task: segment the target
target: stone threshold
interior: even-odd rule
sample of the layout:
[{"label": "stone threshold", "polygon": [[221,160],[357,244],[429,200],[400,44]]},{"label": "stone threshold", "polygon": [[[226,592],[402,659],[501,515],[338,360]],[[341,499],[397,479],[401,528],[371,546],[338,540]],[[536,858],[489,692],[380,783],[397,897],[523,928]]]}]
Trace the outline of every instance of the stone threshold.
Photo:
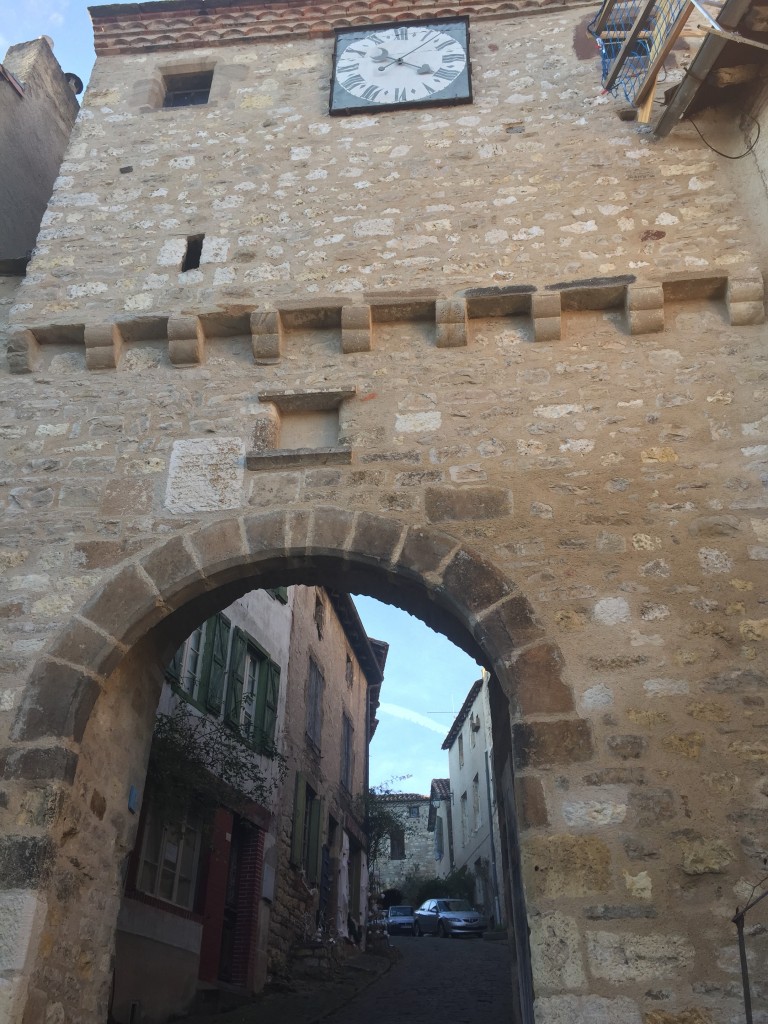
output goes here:
[{"label": "stone threshold", "polygon": [[732,326],[761,324],[765,320],[763,279],[758,273],[735,276],[707,273],[672,275],[662,281],[640,282],[632,275],[561,282],[538,289],[534,284],[471,288],[446,297],[433,292],[401,293],[373,293],[359,297],[334,297],[256,305],[251,312],[230,314],[214,311],[180,315],[134,317],[97,325],[78,323],[9,327],[7,354],[11,373],[31,373],[41,365],[41,346],[84,345],[87,369],[95,371],[118,368],[125,344],[146,341],[167,341],[170,363],[177,367],[195,367],[205,362],[207,342],[218,338],[249,337],[254,361],[258,366],[280,362],[289,333],[314,329],[338,332],[341,354],[372,352],[376,324],[422,322],[434,324],[434,345],[438,348],[465,347],[468,343],[470,319],[520,317],[530,320],[534,342],[556,342],[562,338],[562,314],[615,309],[623,312],[626,334],[641,335],[664,331],[666,302],[713,300],[723,302],[725,319]]}]

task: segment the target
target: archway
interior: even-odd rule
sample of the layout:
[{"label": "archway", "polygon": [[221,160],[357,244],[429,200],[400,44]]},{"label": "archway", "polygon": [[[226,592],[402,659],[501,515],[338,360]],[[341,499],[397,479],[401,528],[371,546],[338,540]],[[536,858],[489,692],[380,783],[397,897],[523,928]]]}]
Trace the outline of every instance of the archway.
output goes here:
[{"label": "archway", "polygon": [[[325,583],[343,591],[369,594],[412,612],[488,665],[498,681],[494,730],[499,735],[497,777],[502,780],[506,884],[510,919],[515,921],[514,961],[518,984],[516,1020],[532,1021],[525,908],[519,879],[513,785],[512,734],[519,752],[545,761],[547,729],[557,724],[559,743],[589,745],[586,723],[573,716],[571,695],[559,678],[559,660],[516,585],[454,535],[363,513],[323,507],[311,512],[286,512],[215,520],[171,537],[122,565],[56,638],[36,666],[14,726],[15,749],[6,762],[5,775],[37,788],[46,783],[50,805],[37,836],[16,836],[19,859],[26,857],[24,889],[37,892],[31,903],[27,958],[17,975],[16,1019],[20,1019],[24,1003],[32,1001],[63,1019],[103,1021],[110,979],[110,955],[125,858],[133,843],[136,824],[124,799],[133,778],[143,777],[164,665],[180,642],[202,619],[251,589],[298,583]],[[545,723],[543,733],[520,719],[541,710],[561,712],[562,721]]]}]

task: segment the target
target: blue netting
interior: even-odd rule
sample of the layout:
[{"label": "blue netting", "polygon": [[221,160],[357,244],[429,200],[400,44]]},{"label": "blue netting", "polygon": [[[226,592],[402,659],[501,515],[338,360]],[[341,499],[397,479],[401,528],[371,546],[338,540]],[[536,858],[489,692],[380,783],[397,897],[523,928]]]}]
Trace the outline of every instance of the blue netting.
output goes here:
[{"label": "blue netting", "polygon": [[[622,94],[628,102],[634,103],[646,76],[647,70],[664,46],[684,9],[688,7],[690,0],[657,0],[642,27],[642,31],[624,60],[618,77],[610,91],[615,95]],[[639,0],[621,0],[613,6],[597,40],[601,55],[602,83],[606,82],[611,67],[623,44],[624,38],[630,31],[641,8]]]}]

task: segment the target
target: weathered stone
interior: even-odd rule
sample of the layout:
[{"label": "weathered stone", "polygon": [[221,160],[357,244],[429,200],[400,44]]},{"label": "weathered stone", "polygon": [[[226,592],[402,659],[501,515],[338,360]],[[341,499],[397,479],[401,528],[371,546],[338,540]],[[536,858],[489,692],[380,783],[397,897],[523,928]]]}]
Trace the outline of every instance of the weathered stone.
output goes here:
[{"label": "weathered stone", "polygon": [[408,530],[398,560],[398,566],[420,576],[428,576],[436,572],[451,554],[456,551],[457,546],[453,538],[433,530],[427,530],[416,527]]},{"label": "weathered stone", "polygon": [[446,348],[461,347],[467,345],[467,305],[465,300],[457,299],[439,300],[435,303],[436,343],[437,348]]},{"label": "weathered stone", "polygon": [[[474,635],[480,644],[500,653],[507,665],[515,648],[539,638],[543,635],[543,629],[535,619],[530,605],[523,595],[512,595],[501,604],[483,617],[474,628]],[[511,699],[514,694],[509,690]]]},{"label": "weathered stone", "polygon": [[611,753],[622,760],[636,759],[641,757],[647,746],[647,742],[642,736],[634,735],[613,735],[606,738],[606,746]]},{"label": "weathered stone", "polygon": [[[82,614],[99,628],[122,642],[127,644],[143,635],[150,628],[163,618],[164,613],[158,593],[141,572],[133,565],[122,569],[91,597],[84,607]],[[126,608],[131,610],[130,615],[126,615]]]},{"label": "weathered stone", "polygon": [[611,886],[611,856],[608,846],[601,840],[591,836],[554,835],[550,836],[531,836],[523,849],[523,862],[526,884],[530,892],[545,898],[580,897],[607,891]]},{"label": "weathered stone", "polygon": [[341,345],[343,353],[367,352],[371,350],[372,344],[372,326],[371,307],[367,305],[351,305],[342,307],[341,316]]},{"label": "weathered stone", "polygon": [[594,752],[590,729],[587,720],[544,721],[515,724],[513,730],[515,760],[518,767],[539,767],[556,764],[568,764],[589,760]]},{"label": "weathered stone", "polygon": [[123,647],[85,620],[74,617],[58,635],[48,650],[49,657],[85,667],[89,674],[105,677],[115,668],[125,652]]},{"label": "weathered stone", "polygon": [[177,366],[187,366],[200,364],[203,360],[205,351],[205,333],[200,318],[195,316],[179,316],[168,319],[168,333],[169,355],[171,363]]},{"label": "weathered stone", "polygon": [[651,919],[657,917],[657,910],[651,906],[634,904],[618,905],[611,905],[601,904],[585,908],[585,916],[590,920]]},{"label": "weathered stone", "polygon": [[158,591],[162,594],[163,602],[170,608],[175,608],[183,604],[191,590],[198,589],[204,578],[203,572],[199,567],[182,537],[176,537],[161,546],[142,558],[140,565],[153,582]]},{"label": "weathered stone", "polygon": [[[314,510],[309,546],[313,554],[345,556],[350,542],[355,522],[354,513],[334,508],[320,508]],[[316,525],[320,528],[315,530]]]},{"label": "weathered stone", "polygon": [[55,854],[54,842],[49,838],[8,834],[0,838],[0,890],[20,890],[36,888],[45,881],[50,871]]},{"label": "weathered stone", "polygon": [[250,326],[252,338],[252,348],[254,359],[257,364],[270,364],[278,361],[281,357],[283,341],[283,325],[280,313],[276,311],[261,310],[251,313]]},{"label": "weathered stone", "polygon": [[81,740],[91,712],[101,690],[99,684],[81,670],[46,659],[39,664],[31,685],[26,690],[13,727],[13,738],[26,741],[39,739],[43,737],[59,737],[77,742]]},{"label": "weathered stone", "polygon": [[498,603],[509,595],[513,588],[508,579],[492,564],[473,557],[464,551],[458,551],[443,570],[442,589],[456,604],[468,609],[471,613],[480,614],[487,608]]},{"label": "weathered stone", "polygon": [[559,912],[532,916],[530,931],[530,944],[534,983],[538,992],[545,992],[553,990],[580,988],[585,984],[586,979],[583,966],[583,955],[580,945],[579,929],[575,920]]},{"label": "weathered stone", "polygon": [[608,998],[595,995],[558,995],[556,996],[543,996],[536,999],[536,1015],[537,1024],[620,1024],[644,1024],[637,1003],[626,997]]},{"label": "weathered stone", "polygon": [[690,967],[694,959],[694,946],[685,936],[660,934],[642,935],[618,934],[611,932],[587,932],[587,944],[588,966],[593,975],[613,983],[622,983],[629,979],[644,982],[651,982],[668,977],[679,977],[680,972]]},{"label": "weathered stone", "polygon": [[404,529],[397,523],[373,516],[367,513],[361,513],[357,519],[350,549],[355,554],[355,558],[369,558],[377,564],[389,565],[399,545]]},{"label": "weathered stone", "polygon": [[523,828],[541,827],[548,824],[548,816],[544,791],[540,778],[528,775],[518,775],[515,779],[515,801],[519,824]]},{"label": "weathered stone", "polygon": [[693,1007],[677,1012],[672,1012],[661,1010],[653,1010],[647,1013],[644,1018],[644,1024],[714,1024],[714,1018],[708,1009]]},{"label": "weathered stone", "polygon": [[682,855],[682,871],[688,875],[719,874],[723,872],[734,859],[734,855],[725,842],[719,839],[700,839],[680,840]]},{"label": "weathered stone", "polygon": [[86,352],[86,365],[89,370],[114,369],[119,365],[123,346],[123,337],[118,323],[109,325],[86,326],[84,332],[84,340]]},{"label": "weathered stone", "polygon": [[462,520],[484,520],[508,517],[512,511],[511,492],[501,488],[476,486],[457,489],[444,487],[427,487],[425,491],[425,507],[427,518],[432,522],[444,522]]},{"label": "weathered stone", "polygon": [[37,781],[59,780],[70,784],[74,779],[78,758],[74,752],[62,747],[45,747],[35,748],[24,747],[7,749],[0,754],[0,762],[4,778]]},{"label": "weathered stone", "polygon": [[553,644],[540,644],[525,649],[515,660],[510,667],[510,674],[513,688],[521,714],[525,716],[543,713],[567,712],[573,710],[574,704],[570,688],[563,683],[561,676],[563,662],[561,652]]},{"label": "weathered stone", "polygon": [[677,812],[674,795],[671,789],[656,789],[645,788],[632,791],[628,800],[630,808],[637,818],[637,824],[642,827],[652,826],[661,821],[669,820],[675,817]]}]

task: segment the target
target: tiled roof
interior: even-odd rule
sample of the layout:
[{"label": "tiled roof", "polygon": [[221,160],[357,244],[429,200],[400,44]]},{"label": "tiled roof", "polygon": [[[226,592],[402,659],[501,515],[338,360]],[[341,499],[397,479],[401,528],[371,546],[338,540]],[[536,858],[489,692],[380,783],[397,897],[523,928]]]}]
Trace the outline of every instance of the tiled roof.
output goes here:
[{"label": "tiled roof", "polygon": [[583,5],[584,0],[457,0],[442,4],[429,0],[326,0],[322,3],[303,0],[182,0],[156,0],[149,2],[102,5],[89,8],[94,28],[94,44],[98,56],[164,50],[186,50],[197,47],[223,46],[279,39],[331,36],[334,29],[379,23],[415,20],[438,16],[468,15],[477,19],[534,13],[544,13]]},{"label": "tiled roof", "polygon": [[477,696],[480,692],[482,688],[483,682],[482,678],[474,683],[467,696],[442,745],[442,749],[449,750],[453,744],[465,721]]},{"label": "tiled roof", "polygon": [[414,793],[386,793],[378,795],[383,802],[392,803],[420,803],[429,801],[430,797],[426,795]]},{"label": "tiled roof", "polygon": [[430,800],[449,800],[451,795],[450,790],[450,778],[443,779],[433,779],[431,783],[431,787]]}]

